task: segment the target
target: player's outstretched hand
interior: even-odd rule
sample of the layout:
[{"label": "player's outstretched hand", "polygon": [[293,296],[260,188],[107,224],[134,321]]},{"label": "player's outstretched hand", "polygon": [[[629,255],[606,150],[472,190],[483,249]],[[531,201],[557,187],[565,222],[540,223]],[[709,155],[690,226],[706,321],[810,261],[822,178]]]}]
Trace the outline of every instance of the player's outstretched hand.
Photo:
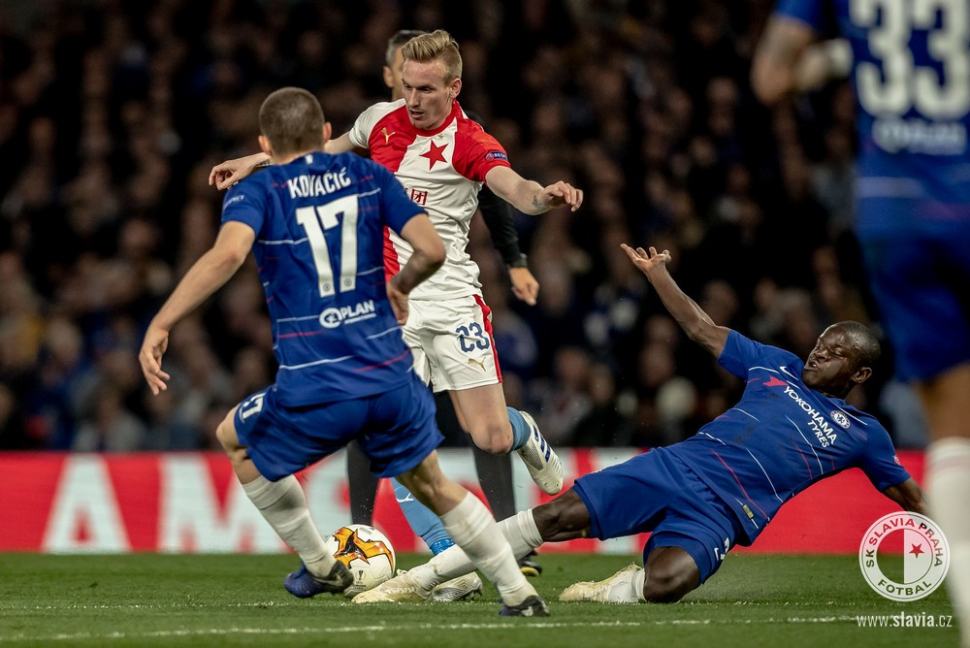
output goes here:
[{"label": "player's outstretched hand", "polygon": [[139,360],[145,379],[154,395],[158,395],[162,391],[167,390],[166,382],[171,376],[161,369],[161,359],[167,349],[169,333],[153,325],[150,325],[143,342],[139,355]]},{"label": "player's outstretched hand", "polygon": [[648,251],[641,247],[635,249],[625,244],[621,244],[621,248],[624,250],[635,266],[649,278],[651,273],[656,270],[665,268],[667,263],[671,262],[671,256],[668,250],[658,253],[654,247],[649,247]]},{"label": "player's outstretched hand", "polygon": [[394,276],[386,285],[387,294],[396,320],[402,326],[406,323],[409,313],[408,295],[402,292],[397,288],[395,280],[398,276]]},{"label": "player's outstretched hand", "polygon": [[214,184],[220,190],[228,188],[250,175],[257,166],[263,163],[268,159],[266,155],[262,153],[252,155],[223,162],[213,167],[210,172],[208,182],[210,186]]},{"label": "player's outstretched hand", "polygon": [[570,206],[572,212],[577,211],[582,204],[584,195],[582,190],[578,189],[563,181],[560,181],[545,187],[540,194],[540,200],[550,208],[566,205]]},{"label": "player's outstretched hand", "polygon": [[539,284],[528,268],[521,267],[519,268],[508,268],[513,293],[515,297],[531,306],[536,305],[539,288]]}]

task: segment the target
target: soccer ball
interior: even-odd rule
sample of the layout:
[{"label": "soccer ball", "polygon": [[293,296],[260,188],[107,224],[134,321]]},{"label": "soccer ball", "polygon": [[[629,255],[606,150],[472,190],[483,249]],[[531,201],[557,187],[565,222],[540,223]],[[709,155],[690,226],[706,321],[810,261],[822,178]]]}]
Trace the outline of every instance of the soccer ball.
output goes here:
[{"label": "soccer ball", "polygon": [[350,525],[338,529],[327,541],[327,547],[335,559],[343,563],[352,573],[355,581],[343,592],[348,598],[352,598],[358,594],[371,589],[392,578],[395,572],[396,560],[395,552],[388,538],[375,528],[364,525]]}]

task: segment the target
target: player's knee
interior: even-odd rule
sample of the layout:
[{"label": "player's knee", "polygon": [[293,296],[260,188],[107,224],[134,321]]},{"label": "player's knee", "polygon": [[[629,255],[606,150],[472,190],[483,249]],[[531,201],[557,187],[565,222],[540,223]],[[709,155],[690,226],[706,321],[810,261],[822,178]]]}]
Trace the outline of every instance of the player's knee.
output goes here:
[{"label": "player's knee", "polygon": [[491,454],[499,455],[510,454],[512,447],[511,439],[494,439],[493,437],[484,449]]},{"label": "player's knee", "polygon": [[643,588],[644,599],[651,603],[676,603],[695,587],[693,583],[695,579],[693,574],[681,568],[660,563],[650,567]]},{"label": "player's knee", "polygon": [[495,455],[508,454],[512,450],[513,438],[510,426],[506,420],[499,422],[486,422],[470,423],[472,427],[471,433],[477,446],[483,450]]},{"label": "player's knee", "polygon": [[216,436],[224,450],[231,456],[232,454],[240,449],[238,438],[235,429],[233,421],[234,411],[232,411],[223,419],[217,427]]}]

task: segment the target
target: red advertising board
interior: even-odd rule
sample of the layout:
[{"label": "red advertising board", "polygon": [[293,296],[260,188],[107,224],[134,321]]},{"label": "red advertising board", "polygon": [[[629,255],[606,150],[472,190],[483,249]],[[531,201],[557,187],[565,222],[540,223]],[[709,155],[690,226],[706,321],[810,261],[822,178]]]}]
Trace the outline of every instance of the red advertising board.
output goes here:
[{"label": "red advertising board", "polygon": [[[28,453],[0,453],[0,519],[6,520],[0,530],[0,551],[69,553],[90,552],[279,552],[285,548],[239,488],[227,459],[218,453],[139,454],[123,455]],[[874,489],[860,470],[850,470],[813,486],[786,505],[753,546],[745,551],[781,553],[855,553],[869,524],[897,507]],[[350,522],[345,456],[337,454],[301,474],[313,518],[324,534]],[[409,531],[386,480],[382,482],[375,513],[375,525],[387,534],[397,551],[423,551],[424,545]],[[567,471],[567,488],[575,477],[623,461],[638,452],[631,449],[578,449],[560,452]],[[639,553],[646,537],[634,537],[603,542],[587,539],[544,547],[543,552]],[[470,451],[442,450],[439,458],[444,471],[481,497]],[[520,461],[514,459],[517,508],[532,507],[550,499],[533,485]],[[900,452],[900,460],[918,482],[922,478],[923,453]]]}]

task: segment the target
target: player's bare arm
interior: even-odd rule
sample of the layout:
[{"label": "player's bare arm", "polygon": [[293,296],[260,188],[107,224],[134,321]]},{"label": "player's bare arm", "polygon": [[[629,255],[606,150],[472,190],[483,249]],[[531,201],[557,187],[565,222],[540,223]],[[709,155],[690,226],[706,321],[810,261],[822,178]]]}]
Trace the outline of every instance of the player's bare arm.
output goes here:
[{"label": "player's bare arm", "polygon": [[536,305],[539,288],[539,283],[531,272],[527,267],[510,267],[508,271],[510,279],[512,291],[515,297],[524,302],[530,305]]},{"label": "player's bare arm", "polygon": [[358,147],[354,145],[350,138],[350,131],[334,139],[328,140],[324,145],[324,152],[330,154],[338,154],[348,152],[354,152],[360,155],[367,155],[367,149]]},{"label": "player's bare arm", "polygon": [[445,252],[444,245],[427,215],[420,214],[408,220],[399,235],[413,247],[413,253],[399,273],[393,277],[387,285],[387,292],[398,323],[403,325],[407,321],[408,311],[408,295],[416,286],[429,277],[442,266],[445,260]]},{"label": "player's bare arm", "polygon": [[762,102],[768,105],[773,105],[795,88],[798,77],[798,66],[803,54],[816,37],[814,30],[799,21],[776,16],[769,20],[765,33],[756,51],[752,66],[751,82],[755,93]]},{"label": "player's bare arm", "polygon": [[255,233],[249,226],[236,222],[228,222],[221,230],[212,248],[201,257],[188,271],[148,327],[138,358],[145,378],[154,395],[167,388],[166,382],[170,376],[161,369],[162,357],[167,348],[169,333],[174,325],[200,305],[206,299],[225,284],[243,264],[255,240]]},{"label": "player's bare arm", "polygon": [[691,340],[698,343],[716,357],[720,357],[724,349],[730,330],[726,327],[716,325],[706,312],[679,288],[667,270],[667,264],[671,259],[668,251],[659,252],[651,246],[648,251],[641,248],[634,249],[623,243],[622,248],[634,264],[648,279],[666,308],[675,319]]},{"label": "player's bare arm", "polygon": [[926,505],[922,490],[914,479],[911,478],[903,482],[886,488],[881,491],[884,495],[895,502],[905,510],[926,515]]},{"label": "player's bare arm", "polygon": [[[254,170],[271,163],[270,156],[264,152],[222,162],[211,169],[209,176],[209,185],[215,185],[217,189],[224,190],[237,183],[252,174]],[[366,153],[366,150],[355,147],[350,140],[349,132],[338,138],[326,141],[324,145],[324,152],[331,154],[336,154],[353,151],[359,154]]]},{"label": "player's bare arm", "polygon": [[210,171],[208,182],[210,186],[214,184],[218,189],[223,190],[228,188],[247,177],[257,168],[270,164],[270,156],[263,152],[225,161],[213,167]]},{"label": "player's bare arm", "polygon": [[567,205],[575,212],[583,204],[583,191],[574,187],[568,183],[560,181],[545,187],[534,181],[525,179],[509,167],[495,167],[486,174],[486,182],[492,191],[523,213],[534,215],[542,214],[556,207]]},{"label": "player's bare arm", "polygon": [[483,187],[479,194],[479,208],[495,246],[500,252],[507,268],[513,294],[519,300],[534,306],[537,302],[539,283],[527,267],[527,259],[519,247],[518,235],[513,224],[511,210],[508,203],[497,196],[487,187]]},{"label": "player's bare arm", "polygon": [[796,65],[793,90],[797,92],[805,92],[818,89],[830,80],[846,78],[851,71],[852,59],[851,46],[846,39],[838,38],[815,43],[807,47]]}]

